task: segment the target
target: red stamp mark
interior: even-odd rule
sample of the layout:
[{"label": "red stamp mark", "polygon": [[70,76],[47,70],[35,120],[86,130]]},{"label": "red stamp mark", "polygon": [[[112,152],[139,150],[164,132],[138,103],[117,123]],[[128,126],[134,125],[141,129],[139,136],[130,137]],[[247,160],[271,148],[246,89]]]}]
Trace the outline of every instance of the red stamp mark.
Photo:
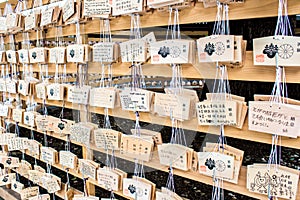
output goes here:
[{"label": "red stamp mark", "polygon": [[264,55],[262,54],[258,54],[260,55],[256,55],[256,62],[264,62],[265,60]]}]

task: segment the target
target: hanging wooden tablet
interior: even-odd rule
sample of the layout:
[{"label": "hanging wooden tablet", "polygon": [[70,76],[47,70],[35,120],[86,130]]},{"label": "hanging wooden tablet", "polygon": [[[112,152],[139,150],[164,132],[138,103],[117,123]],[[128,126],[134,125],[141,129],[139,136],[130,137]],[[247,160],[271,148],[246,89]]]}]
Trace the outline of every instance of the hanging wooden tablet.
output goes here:
[{"label": "hanging wooden tablet", "polygon": [[91,106],[101,107],[106,108],[114,108],[116,105],[117,97],[116,99],[117,93],[117,92],[115,88],[92,88],[90,91],[90,96],[89,101]]},{"label": "hanging wooden tablet", "polygon": [[61,190],[61,184],[60,184],[61,182],[60,177],[58,182],[57,178],[59,178],[51,174],[44,174],[44,175],[41,179],[42,186],[46,189],[49,194],[54,193],[60,190]]},{"label": "hanging wooden tablet", "polygon": [[20,158],[8,156],[0,156],[0,161],[2,165],[3,163],[4,167],[12,169],[10,168],[18,168],[20,164],[19,159]]},{"label": "hanging wooden tablet", "polygon": [[41,13],[41,21],[40,26],[42,27],[47,26],[53,23],[54,22],[53,17],[54,13],[54,9],[57,9],[57,7],[50,7],[45,10],[42,10]]},{"label": "hanging wooden tablet", "polygon": [[73,200],[99,200],[99,197],[91,196],[92,195],[87,196],[81,195],[74,195],[74,196]]},{"label": "hanging wooden tablet", "polygon": [[120,146],[122,132],[116,131],[112,129],[108,129],[100,128],[102,129],[97,129],[93,131],[94,135],[94,139],[96,147],[99,148],[115,150],[119,150]]},{"label": "hanging wooden tablet", "polygon": [[251,192],[267,195],[269,195],[275,198],[281,198],[285,199],[296,200],[297,191],[298,187],[299,175],[299,171],[288,168],[279,165],[277,170],[274,166],[269,167],[265,164],[256,164],[252,165],[247,165],[247,189]]},{"label": "hanging wooden tablet", "polygon": [[29,55],[30,63],[46,63],[47,61],[47,50],[43,47],[34,47],[36,48],[29,49]]},{"label": "hanging wooden tablet", "polygon": [[49,49],[49,63],[55,63],[62,64],[66,63],[66,47],[54,47]]},{"label": "hanging wooden tablet", "polygon": [[6,53],[7,62],[14,64],[17,64],[17,58],[16,51],[11,50],[7,50]]},{"label": "hanging wooden tablet", "polygon": [[50,147],[41,147],[41,157],[40,155],[41,160],[42,160],[48,163],[53,164],[57,163],[58,161],[58,152],[54,149]]},{"label": "hanging wooden tablet", "polygon": [[83,3],[83,16],[91,17],[95,17],[108,18],[111,12],[111,1],[107,0],[85,0]]},{"label": "hanging wooden tablet", "polygon": [[17,92],[17,81],[12,79],[8,79],[10,80],[6,80],[6,91],[11,94],[16,94]]},{"label": "hanging wooden tablet", "polygon": [[201,62],[218,62],[216,61],[225,62],[229,62],[234,61],[234,36],[232,35],[211,35],[213,36],[204,37],[197,40],[198,58],[200,63]]},{"label": "hanging wooden tablet", "polygon": [[8,15],[7,13],[6,20],[6,25],[7,29],[11,30],[9,31],[16,29],[18,27],[19,21],[21,16],[19,14],[13,13],[9,13]]},{"label": "hanging wooden tablet", "polygon": [[126,196],[131,198],[135,198],[137,200],[151,200],[152,192],[152,185],[150,184],[145,183],[139,180],[129,178],[125,178],[124,180],[123,178],[123,194]]},{"label": "hanging wooden tablet", "polygon": [[59,151],[59,164],[60,164],[65,167],[68,168],[72,169],[76,169],[77,167],[77,156],[69,151]]},{"label": "hanging wooden tablet", "polygon": [[134,13],[143,12],[144,8],[144,3],[146,3],[142,0],[138,0],[130,1],[131,2],[124,0],[113,0],[112,3],[112,15],[114,16],[127,14]]},{"label": "hanging wooden tablet", "polygon": [[35,87],[36,97],[40,99],[46,99],[47,96],[46,85],[45,83],[39,83],[35,85]]},{"label": "hanging wooden tablet", "polygon": [[0,176],[0,186],[3,186],[8,185],[12,183],[12,181],[16,180],[16,174],[14,173],[8,173],[8,174]]},{"label": "hanging wooden tablet", "polygon": [[146,61],[147,53],[146,49],[147,47],[147,43],[142,39],[134,39],[124,42],[120,43],[120,50],[122,62],[144,62]]},{"label": "hanging wooden tablet", "polygon": [[29,197],[28,200],[51,200],[50,195],[48,194],[38,194],[38,195],[33,197]]},{"label": "hanging wooden tablet", "polygon": [[6,92],[7,90],[6,86],[6,82],[5,79],[1,78],[0,81],[0,92]]},{"label": "hanging wooden tablet", "polygon": [[25,17],[24,23],[25,21],[25,26],[24,30],[27,31],[29,31],[38,27],[39,22],[40,18],[40,14],[39,13],[35,13],[33,12],[29,14]]},{"label": "hanging wooden tablet", "polygon": [[17,138],[13,138],[9,140],[8,141],[7,148],[8,146],[8,151],[24,150],[26,150],[28,147],[28,138],[22,137],[15,137]]},{"label": "hanging wooden tablet", "polygon": [[[89,103],[89,97],[91,86],[85,85],[81,87],[74,87],[73,90],[69,90],[68,93],[69,98],[70,102],[77,104],[81,104],[86,105]],[[71,92],[72,94],[69,93]]]},{"label": "hanging wooden tablet", "polygon": [[11,182],[11,190],[12,190],[18,193],[22,193],[21,192],[24,188],[24,184],[23,184],[18,181],[15,180]]},{"label": "hanging wooden tablet", "polygon": [[34,196],[38,195],[39,191],[39,187],[38,186],[34,186],[32,187],[28,187],[24,189],[20,192],[20,195],[21,199],[27,199],[33,196]]},{"label": "hanging wooden tablet", "polygon": [[176,144],[161,144],[163,145],[158,145],[158,152],[160,163],[163,165],[170,166],[171,163],[172,165],[172,167],[186,171],[188,170],[190,165],[191,165],[191,158],[192,157],[188,158],[188,151],[190,151],[188,148],[182,145]]},{"label": "hanging wooden tablet", "polygon": [[24,80],[19,80],[18,85],[18,93],[23,95],[24,96],[28,96],[29,94],[29,85],[30,83],[28,81]]},{"label": "hanging wooden tablet", "polygon": [[88,177],[93,179],[96,180],[96,173],[97,169],[99,166],[100,165],[95,162],[90,160],[83,159],[79,159],[79,169],[80,173],[81,173],[85,176],[83,177]]},{"label": "hanging wooden tablet", "polygon": [[23,114],[23,122],[24,124],[29,126],[31,127],[35,127],[35,117],[36,113],[32,111],[25,111]]},{"label": "hanging wooden tablet", "polygon": [[146,112],[150,112],[150,106],[152,98],[152,94],[154,94],[150,91],[145,90],[141,89],[137,89],[125,88],[120,92],[121,106],[122,104],[122,110],[137,111]]},{"label": "hanging wooden tablet", "polygon": [[300,66],[300,60],[299,56],[300,52],[299,43],[299,37],[291,36],[270,36],[268,37],[258,38],[253,40],[253,51],[254,65],[260,65],[277,66],[275,65],[284,66]]},{"label": "hanging wooden tablet", "polygon": [[40,151],[41,145],[38,141],[31,139],[29,140],[28,141],[28,154],[34,157],[39,157],[40,155]]},{"label": "hanging wooden tablet", "polygon": [[70,132],[71,128],[75,123],[75,121],[63,119],[58,119],[54,121],[54,127],[53,131],[60,134],[67,135],[71,134]]},{"label": "hanging wooden tablet", "polygon": [[249,130],[257,131],[262,132],[273,134],[277,134],[282,136],[291,137],[295,138],[300,135],[299,130],[300,122],[299,109],[300,107],[298,105],[282,104],[274,103],[267,101],[249,101],[249,111],[248,122]]},{"label": "hanging wooden tablet", "polygon": [[26,110],[22,109],[16,109],[18,108],[14,109],[13,108],[12,116],[12,120],[16,121],[14,122],[18,122],[22,123],[23,119],[23,112]]},{"label": "hanging wooden tablet", "polygon": [[93,62],[110,63],[116,61],[116,56],[115,56],[117,53],[113,51],[116,49],[117,44],[113,42],[101,42],[93,45]]},{"label": "hanging wooden tablet", "polygon": [[70,134],[70,139],[77,142],[87,145],[90,145],[91,139],[91,134],[92,128],[90,127],[85,126],[83,123],[78,123],[71,126],[70,130],[71,136]]},{"label": "hanging wooden tablet", "polygon": [[234,157],[219,153],[211,152],[199,152],[198,154],[199,168],[199,173],[202,174],[210,176],[214,176],[216,177],[232,179],[234,174]]},{"label": "hanging wooden tablet", "polygon": [[73,45],[68,45],[67,48],[67,62],[83,63],[89,61],[89,46],[87,45],[83,45],[75,44]]},{"label": "hanging wooden tablet", "polygon": [[236,125],[238,120],[237,117],[237,102],[233,101],[203,101],[198,103],[197,102],[196,109],[197,107],[198,124],[201,125],[222,125],[220,124],[229,125]]},{"label": "hanging wooden tablet", "polygon": [[23,64],[27,64],[30,63],[29,60],[29,51],[26,49],[21,49],[17,51],[18,53],[18,58],[19,62]]},{"label": "hanging wooden tablet", "polygon": [[183,0],[176,0],[172,1],[168,0],[151,0],[147,1],[147,6],[149,6],[151,8],[158,8],[171,6],[177,4],[182,3],[185,1]]},{"label": "hanging wooden tablet", "polygon": [[19,162],[18,172],[19,173],[25,176],[28,176],[28,171],[33,169],[32,168],[32,167],[30,163],[24,160],[21,160],[20,164]]},{"label": "hanging wooden tablet", "polygon": [[34,165],[34,170],[36,170],[36,171],[41,173],[42,174],[46,173],[46,170],[42,167],[38,165]]},{"label": "hanging wooden tablet", "polygon": [[40,171],[34,170],[29,170],[28,173],[29,174],[28,179],[32,181],[32,182],[36,184],[40,183],[40,179],[43,175],[45,173]]},{"label": "hanging wooden tablet", "polygon": [[116,173],[108,168],[109,167],[105,167],[103,168],[99,168],[97,171],[97,176],[98,184],[108,190],[120,191],[119,184],[120,180],[120,176]]},{"label": "hanging wooden tablet", "polygon": [[[156,146],[163,143],[162,141],[162,137],[160,132],[153,131],[151,130],[143,129],[139,129],[139,132],[141,136],[151,136],[155,145]],[[131,129],[131,133],[134,135],[137,135],[136,130],[137,129]]]},{"label": "hanging wooden tablet", "polygon": [[163,40],[165,41],[154,42],[150,44],[151,59],[151,63],[154,64],[170,64],[175,63],[179,64],[188,63],[190,62],[189,57],[189,53],[190,45],[191,41],[185,40]]},{"label": "hanging wooden tablet", "polygon": [[68,20],[71,16],[75,14],[75,5],[74,0],[67,0],[63,6],[62,9],[63,16],[63,20],[64,22]]},{"label": "hanging wooden tablet", "polygon": [[4,134],[0,134],[0,145],[7,145],[8,144],[8,140],[10,140],[14,138],[16,138],[17,135],[14,133],[2,133]]},{"label": "hanging wooden tablet", "polygon": [[1,15],[0,20],[0,33],[2,34],[7,32],[6,17],[2,17]]},{"label": "hanging wooden tablet", "polygon": [[54,84],[47,85],[47,94],[48,100],[63,100],[64,96],[64,86],[62,84],[56,83],[52,83]]},{"label": "hanging wooden tablet", "polygon": [[189,97],[180,95],[168,94],[159,93],[155,93],[154,104],[154,113],[156,113],[160,116],[167,116],[169,117],[172,112],[172,117],[179,120],[189,120],[192,116],[191,109],[191,101]]},{"label": "hanging wooden tablet", "polygon": [[8,117],[9,109],[7,105],[1,104],[0,105],[0,117]]}]

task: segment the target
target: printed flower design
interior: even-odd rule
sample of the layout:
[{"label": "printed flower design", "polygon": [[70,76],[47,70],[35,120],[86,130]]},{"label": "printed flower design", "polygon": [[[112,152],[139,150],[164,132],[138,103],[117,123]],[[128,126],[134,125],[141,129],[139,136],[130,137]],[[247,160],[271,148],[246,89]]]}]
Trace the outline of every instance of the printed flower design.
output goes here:
[{"label": "printed flower design", "polygon": [[136,192],[136,187],[133,185],[130,185],[129,184],[128,189],[132,195],[133,194]]},{"label": "printed flower design", "polygon": [[205,45],[204,52],[205,52],[210,56],[215,52],[215,48],[214,44],[209,42],[209,43]]},{"label": "printed flower design", "polygon": [[160,55],[164,58],[165,58],[170,54],[170,50],[169,47],[164,46],[159,48],[161,49],[158,51],[159,56]]},{"label": "printed flower design", "polygon": [[215,45],[215,53],[218,55],[222,55],[224,53],[225,49],[225,45],[221,42],[217,42]]},{"label": "printed flower design", "polygon": [[294,52],[294,48],[289,44],[282,44],[278,49],[278,56],[283,59],[288,59],[292,57]]},{"label": "printed flower design", "polygon": [[66,127],[65,126],[64,123],[59,123],[58,126],[59,129],[62,130]]},{"label": "printed flower design", "polygon": [[263,54],[266,54],[268,58],[274,58],[276,54],[277,52],[278,54],[278,46],[273,44],[272,42],[270,45],[266,45],[264,51],[263,49]]},{"label": "printed flower design", "polygon": [[216,167],[216,170],[222,172],[226,169],[226,167],[225,163],[221,160],[217,160],[215,163]]},{"label": "printed flower design", "polygon": [[32,53],[32,58],[36,59],[37,57],[37,53],[35,52]]},{"label": "printed flower design", "polygon": [[215,169],[215,161],[210,158],[208,159],[206,159],[205,166],[207,166],[211,171],[214,167]]},{"label": "printed flower design", "polygon": [[70,52],[70,56],[73,58],[75,55],[75,51],[72,49]]},{"label": "printed flower design", "polygon": [[176,58],[180,56],[181,52],[180,48],[176,46],[175,46],[170,49],[170,53],[171,57]]},{"label": "printed flower design", "polygon": [[53,96],[54,94],[54,89],[50,89],[50,95]]}]

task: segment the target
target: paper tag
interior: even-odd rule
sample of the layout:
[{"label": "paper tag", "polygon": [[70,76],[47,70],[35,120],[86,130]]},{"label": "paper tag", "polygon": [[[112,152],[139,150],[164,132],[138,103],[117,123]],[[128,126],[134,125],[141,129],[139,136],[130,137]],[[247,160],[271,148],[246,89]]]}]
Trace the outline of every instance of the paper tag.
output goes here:
[{"label": "paper tag", "polygon": [[54,8],[52,7],[53,8],[49,8],[41,12],[41,21],[40,26],[46,26],[52,23],[52,20]]},{"label": "paper tag", "polygon": [[84,52],[85,48],[84,45],[79,45],[75,44],[73,45],[68,45],[67,48],[67,62],[79,62],[81,63],[85,61],[84,59],[85,51]]},{"label": "paper tag", "polygon": [[83,6],[83,16],[94,17],[96,17],[108,15],[111,13],[111,8],[110,1],[108,0],[85,0]]},{"label": "paper tag", "polygon": [[46,61],[46,57],[47,57],[46,55],[45,48],[41,47],[35,47],[37,48],[29,49],[30,61],[30,63],[45,63]]},{"label": "paper tag", "polygon": [[97,171],[97,178],[99,185],[105,188],[105,189],[110,190],[119,191],[120,188],[119,187],[120,176],[107,168],[99,168]]},{"label": "paper tag", "polygon": [[115,107],[116,97],[116,93],[115,89],[109,88],[92,88],[90,92],[90,105],[92,106],[108,108],[113,108]]},{"label": "paper tag", "polygon": [[137,200],[151,200],[152,189],[152,185],[144,183],[144,182],[133,179],[128,178],[124,178],[123,181],[123,193],[124,195]]},{"label": "paper tag", "polygon": [[152,97],[151,92],[146,90],[140,89],[131,90],[130,88],[125,88],[120,94],[121,103],[122,107],[123,110],[136,111],[148,112],[150,111],[151,95]]},{"label": "paper tag", "polygon": [[176,63],[178,64],[189,63],[189,57],[190,41],[186,40],[166,40],[164,41],[154,42],[150,44],[151,62],[153,64],[169,64]]},{"label": "paper tag", "polygon": [[253,51],[254,65],[267,65],[276,66],[276,62],[280,66],[300,66],[300,50],[299,37],[291,36],[270,36],[261,38],[253,39]]},{"label": "paper tag", "polygon": [[66,61],[66,48],[64,47],[53,47],[55,48],[50,48],[49,51],[49,63],[51,63],[64,64]]},{"label": "paper tag", "polygon": [[300,117],[299,106],[295,105],[285,104],[280,104],[272,103],[268,101],[249,101],[249,114],[248,118],[249,120],[248,124],[249,126],[249,130],[257,131],[262,132],[295,138],[300,135]]},{"label": "paper tag", "polygon": [[122,0],[113,0],[112,3],[112,14],[113,16],[120,15],[128,14],[133,13],[142,12],[143,10],[143,2],[145,1],[135,0],[130,1]]},{"label": "paper tag", "polygon": [[229,62],[234,61],[234,36],[232,35],[211,35],[213,36],[209,36],[201,38],[197,40],[197,45],[199,62],[218,62],[216,61],[225,62]]},{"label": "paper tag", "polygon": [[96,62],[107,63],[111,63],[115,61],[114,53],[115,43],[111,42],[100,42],[102,43],[97,43],[93,45],[93,61]]},{"label": "paper tag", "polygon": [[181,145],[175,144],[161,144],[163,145],[158,145],[158,152],[160,163],[163,165],[170,166],[171,163],[172,165],[172,167],[186,171],[188,170],[188,163],[187,148]]},{"label": "paper tag", "polygon": [[59,154],[59,163],[63,166],[67,168],[74,169],[76,168],[77,162],[76,164],[77,160],[77,156],[74,154],[68,151],[60,151]]},{"label": "paper tag", "polygon": [[29,51],[26,49],[20,49],[19,51],[18,49],[19,62],[24,64],[24,63],[28,64],[29,62]]},{"label": "paper tag", "polygon": [[146,48],[146,42],[142,39],[134,39],[124,42],[120,43],[120,49],[122,62],[145,62],[146,60],[146,53],[147,55]]},{"label": "paper tag", "polygon": [[68,20],[75,12],[75,5],[74,0],[67,0],[63,6],[62,9],[63,16],[63,20],[64,22]]},{"label": "paper tag", "polygon": [[236,125],[237,123],[237,102],[235,101],[213,102],[215,101],[205,101],[197,103],[196,110],[197,108],[198,124],[201,125],[222,125],[220,124],[229,125]]},{"label": "paper tag", "polygon": [[98,129],[94,130],[94,138],[96,147],[99,148],[110,149],[119,150],[120,145],[121,135],[123,133],[114,130],[112,129]]},{"label": "paper tag", "polygon": [[17,64],[17,60],[16,51],[11,50],[7,50],[6,52],[7,62],[15,64]]},{"label": "paper tag", "polygon": [[218,177],[232,179],[234,174],[234,157],[232,156],[225,155],[220,153],[212,152],[199,152],[198,154],[199,168],[199,173],[202,174],[210,176],[216,175],[214,176]]}]

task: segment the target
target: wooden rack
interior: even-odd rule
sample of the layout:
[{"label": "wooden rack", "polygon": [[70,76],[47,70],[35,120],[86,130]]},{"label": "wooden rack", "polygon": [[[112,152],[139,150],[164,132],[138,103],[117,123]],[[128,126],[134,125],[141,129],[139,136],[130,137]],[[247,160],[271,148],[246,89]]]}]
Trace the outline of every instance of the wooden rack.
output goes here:
[{"label": "wooden rack", "polygon": [[[244,4],[230,6],[229,16],[231,20],[241,19],[260,18],[272,17],[277,16],[277,1],[271,0],[246,0]],[[246,59],[244,67],[240,68],[232,68],[228,69],[229,79],[232,80],[270,82],[274,82],[275,78],[275,67],[263,66],[254,66],[252,52],[248,51],[246,55]],[[182,24],[215,21],[216,8],[209,8],[205,9],[202,4],[196,2],[195,6],[180,11],[180,23]],[[249,131],[247,121],[241,130],[231,127],[225,127],[225,136],[241,139],[269,144],[272,143],[271,135],[259,132]],[[183,77],[187,78],[204,79],[214,79],[215,73],[215,67],[211,64],[187,64],[183,66]],[[224,183],[224,189],[259,199],[269,199],[265,196],[249,192],[246,187],[246,167],[242,167],[239,177],[239,184]],[[142,27],[166,26],[168,22],[168,13],[153,11],[144,14],[141,18],[141,23]],[[152,65],[146,62],[143,66],[143,73],[147,76],[160,76],[171,77],[171,68],[166,65]],[[196,119],[194,119],[183,123],[183,128],[196,131],[214,134],[218,134],[219,130],[214,127],[198,126]],[[174,170],[174,174],[193,180],[212,185],[212,178],[193,172],[185,172],[178,170]],[[130,29],[130,16],[115,17],[111,21],[111,30],[116,31]],[[146,113],[140,113],[140,121],[162,125],[171,126],[171,122],[169,119],[156,116]],[[99,33],[100,29],[100,24],[98,18],[81,24],[81,32],[85,34],[94,33]],[[300,71],[295,67],[288,67],[286,70],[287,83],[300,83]],[[130,75],[130,71],[128,64],[120,63],[115,63],[113,66],[113,76]],[[109,115],[121,118],[135,120],[135,114],[118,109],[110,110]],[[155,151],[152,161],[144,164],[155,169],[167,172],[168,168],[159,164],[157,153]],[[299,0],[289,0],[288,11],[290,15],[300,14],[300,4]],[[282,138],[282,146],[299,149],[300,138],[294,139],[286,138]],[[76,35],[75,25],[68,25],[63,27],[63,36]],[[88,73],[100,73],[100,68],[98,63],[88,62]],[[88,180],[89,189],[91,194],[95,193],[95,186],[100,186],[96,181]],[[77,73],[77,67],[75,64],[67,63],[67,73]],[[55,38],[55,28],[49,28],[45,33],[45,38]],[[50,106],[56,106],[61,107],[63,103],[60,101],[48,101],[47,99],[46,104]],[[100,108],[91,107],[89,111],[100,114],[104,114],[104,110]],[[66,141],[66,137],[62,137],[57,133],[49,133],[47,135]],[[73,103],[66,102],[64,107],[72,109],[79,109]],[[76,177],[82,178],[82,175],[76,171],[72,170],[69,173]],[[82,146],[83,150],[83,157],[86,158],[86,147],[79,143],[72,141],[75,144]],[[49,64],[48,66],[50,74],[55,72],[55,65]],[[36,34],[33,30],[30,34],[30,40],[36,40]],[[17,42],[22,41],[22,34],[18,33],[15,38]],[[52,166],[63,171],[65,169],[57,163]],[[91,145],[92,150],[104,153],[103,149],[99,149]],[[19,126],[39,132],[35,129],[19,123]],[[133,162],[133,159],[126,158],[117,153],[116,156]],[[39,67],[33,64],[33,71],[39,73]],[[55,194],[60,197],[64,197],[64,190]],[[297,197],[300,197],[300,185],[298,189]],[[116,194],[125,197],[120,190]],[[43,103],[41,99],[35,99],[36,102]],[[7,44],[9,40],[7,36],[5,40]],[[26,96],[21,98],[26,101]],[[1,191],[6,189],[0,188]],[[3,194],[8,195],[5,191]]]}]

